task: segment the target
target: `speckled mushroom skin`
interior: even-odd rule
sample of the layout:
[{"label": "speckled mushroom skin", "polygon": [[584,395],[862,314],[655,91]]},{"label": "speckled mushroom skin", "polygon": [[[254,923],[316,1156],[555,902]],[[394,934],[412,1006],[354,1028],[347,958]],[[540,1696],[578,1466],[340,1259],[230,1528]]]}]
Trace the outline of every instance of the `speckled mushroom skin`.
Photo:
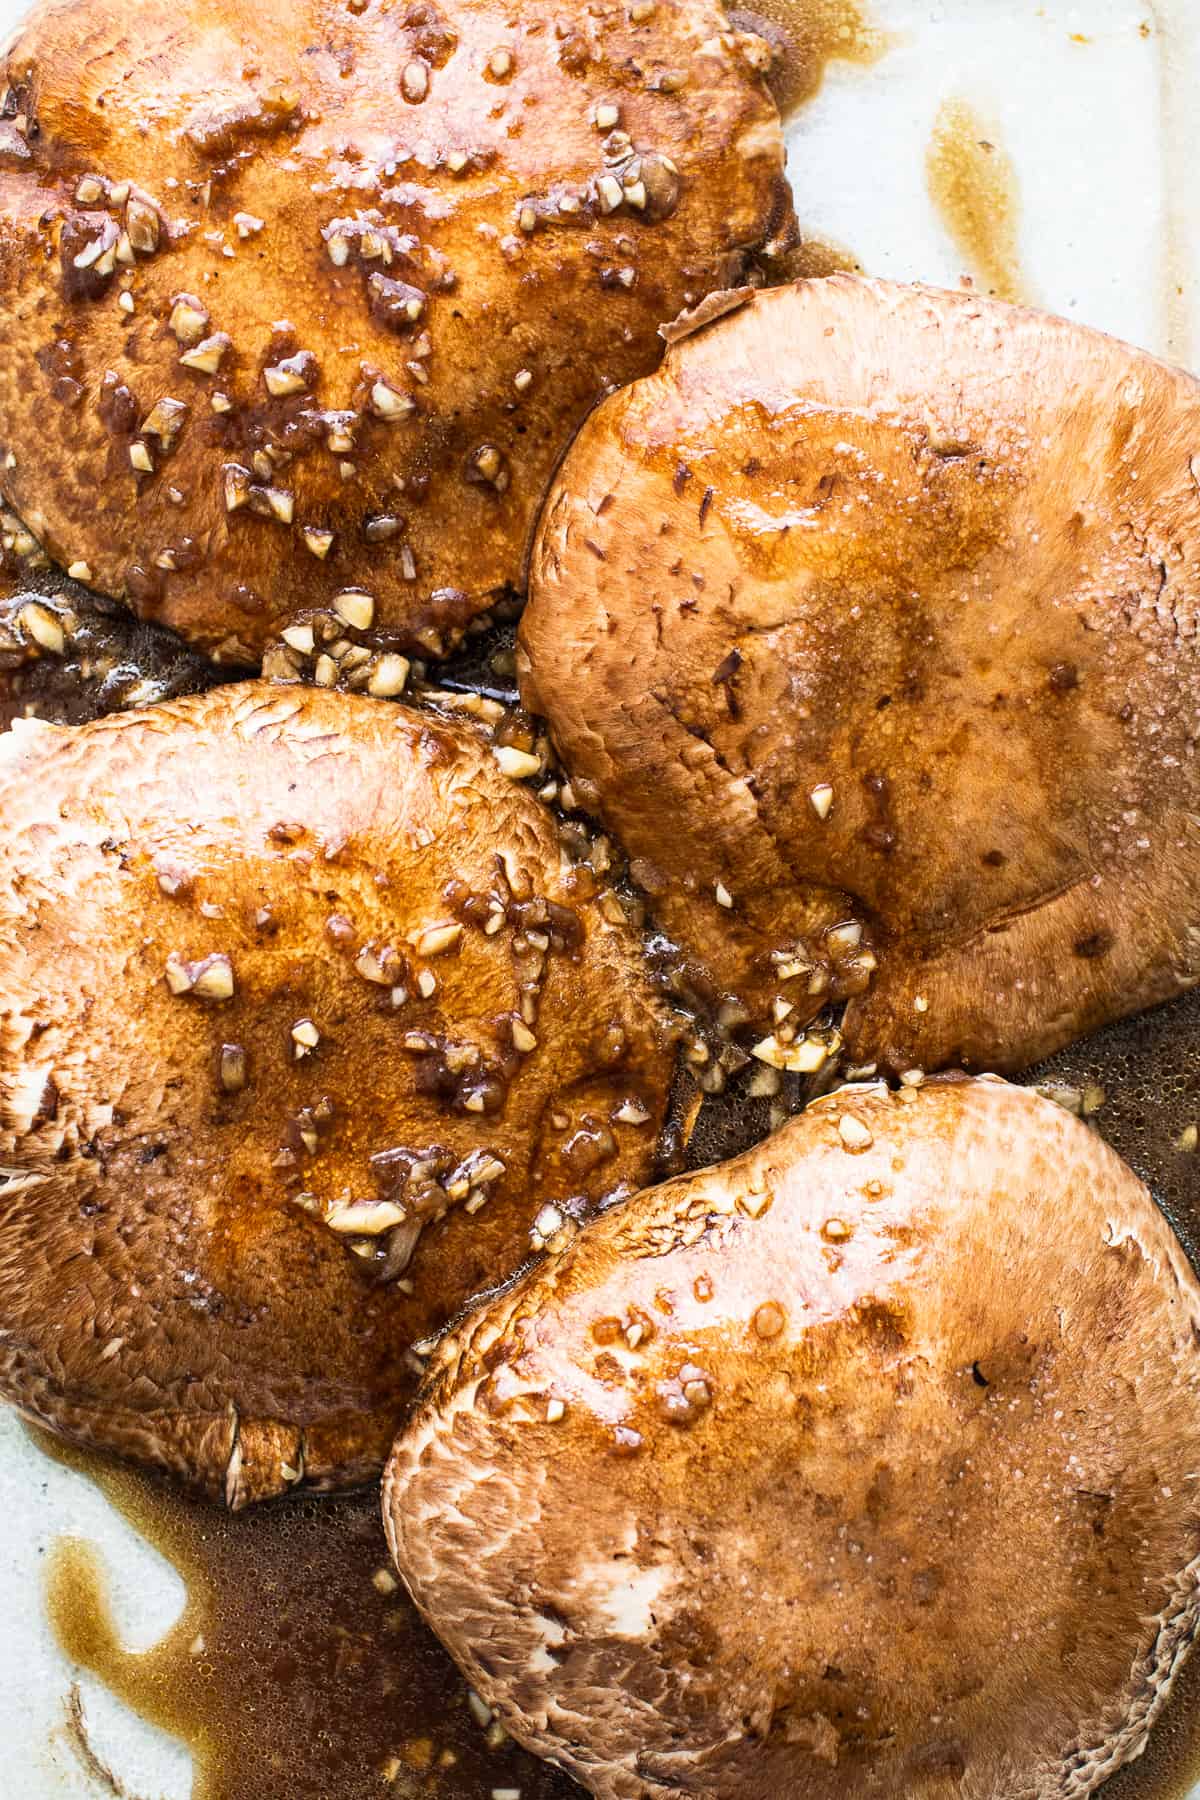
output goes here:
[{"label": "speckled mushroom skin", "polygon": [[8,50],[0,149],[0,489],[63,565],[86,558],[99,588],[232,661],[253,662],[276,630],[350,585],[372,593],[380,634],[437,654],[522,574],[528,534],[551,472],[580,420],[605,391],[655,367],[663,347],[656,328],[687,303],[740,277],[748,251],[793,228],[778,115],[760,73],[770,55],[761,39],[733,30],[718,0],[599,0],[579,8],[473,0],[303,0],[281,9],[229,0],[42,0]]},{"label": "speckled mushroom skin", "polygon": [[[529,1255],[531,1226],[543,1201],[569,1201],[575,1211],[651,1176],[674,1058],[671,1030],[646,983],[634,934],[609,920],[561,851],[554,822],[462,727],[368,699],[255,685],[230,687],[75,729],[33,727],[3,739],[0,790],[0,1163],[10,1178],[0,1189],[0,1389],[26,1412],[69,1437],[162,1466],[240,1505],[302,1482],[332,1487],[380,1469],[419,1367],[405,1351]],[[366,1203],[360,1230],[329,1223],[344,1201]],[[228,969],[232,997],[205,997],[206,981]],[[172,993],[167,974],[182,969],[195,987]],[[372,1209],[400,1203],[407,1225]]]},{"label": "speckled mushroom skin", "polygon": [[719,992],[740,995],[762,1029],[781,996],[796,1027],[830,998],[851,997],[845,1029],[852,1057],[900,1071],[949,1065],[1017,1069],[1111,1019],[1170,997],[1200,979],[1200,463],[1200,383],[1093,330],[970,295],[837,276],[764,293],[672,349],[661,371],[605,403],[581,432],[548,499],[531,567],[531,599],[521,626],[525,702],[548,715],[561,755],[632,855],[661,920]]},{"label": "speckled mushroom skin", "polygon": [[740,1159],[639,1195],[460,1326],[385,1473],[384,1515],[397,1565],[423,1613],[509,1730],[607,1800],[686,1795],[811,1800],[956,1794],[962,1800],[1077,1800],[1137,1753],[1195,1632],[1200,1574],[1200,1287],[1147,1191],[1095,1134],[1035,1093],[962,1077],[916,1090],[842,1089]]}]

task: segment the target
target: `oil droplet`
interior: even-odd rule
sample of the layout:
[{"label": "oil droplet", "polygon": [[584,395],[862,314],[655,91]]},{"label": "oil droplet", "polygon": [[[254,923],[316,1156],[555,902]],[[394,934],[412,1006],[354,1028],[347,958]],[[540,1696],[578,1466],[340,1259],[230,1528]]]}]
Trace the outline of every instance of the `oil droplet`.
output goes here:
[{"label": "oil droplet", "polygon": [[1015,170],[994,129],[987,128],[967,101],[951,97],[940,106],[926,154],[926,177],[929,194],[945,226],[983,292],[1012,302],[1026,296],[1017,253],[1018,191]]},{"label": "oil droplet", "polygon": [[754,1313],[752,1323],[755,1334],[761,1339],[771,1340],[779,1336],[784,1327],[785,1317],[783,1308],[773,1300],[761,1304]]},{"label": "oil droplet", "polygon": [[776,57],[768,81],[785,122],[819,91],[828,63],[836,59],[868,67],[887,51],[890,41],[886,33],[871,23],[861,0],[752,0],[752,5],[732,7],[730,17],[737,28],[757,32],[775,47]]}]

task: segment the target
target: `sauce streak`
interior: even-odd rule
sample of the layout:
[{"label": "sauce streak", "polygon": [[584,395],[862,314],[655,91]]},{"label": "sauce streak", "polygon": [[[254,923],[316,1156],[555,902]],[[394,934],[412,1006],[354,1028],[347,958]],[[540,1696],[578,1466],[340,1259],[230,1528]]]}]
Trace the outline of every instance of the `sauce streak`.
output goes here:
[{"label": "sauce streak", "polygon": [[836,59],[868,67],[888,49],[888,35],[870,23],[860,0],[753,0],[751,5],[731,7],[731,17],[738,28],[757,32],[775,47],[776,58],[767,79],[785,123],[820,90],[828,62]]},{"label": "sauce streak", "polygon": [[1013,164],[993,132],[988,131],[967,101],[954,97],[941,103],[926,154],[926,178],[929,194],[946,228],[984,293],[1011,302],[1027,298],[1019,261],[1017,231],[1019,212],[1017,181]]},{"label": "sauce streak", "polygon": [[[447,1800],[489,1800],[495,1788],[520,1790],[521,1800],[567,1800],[580,1792],[567,1778],[476,1721],[462,1679],[398,1587],[388,1592],[390,1568],[375,1491],[345,1498],[282,1501],[232,1516],[140,1472],[65,1448],[36,1430],[35,1441],[52,1457],[89,1475],[116,1508],[178,1571],[188,1591],[184,1609],[169,1633],[144,1654],[124,1649],[110,1612],[103,1567],[92,1544],[60,1538],[49,1560],[45,1584],[49,1617],[64,1654],[97,1677],[134,1712],[186,1743],[194,1759],[193,1800],[366,1800],[368,1796],[444,1795]],[[74,1737],[87,1746],[81,1719],[74,1717]]]}]

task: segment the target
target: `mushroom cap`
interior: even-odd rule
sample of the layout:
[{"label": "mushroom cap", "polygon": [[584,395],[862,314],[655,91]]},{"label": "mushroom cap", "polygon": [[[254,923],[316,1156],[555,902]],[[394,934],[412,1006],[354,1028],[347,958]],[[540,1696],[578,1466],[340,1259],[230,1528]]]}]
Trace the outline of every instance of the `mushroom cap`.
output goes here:
[{"label": "mushroom cap", "polygon": [[719,992],[741,995],[761,1028],[777,995],[798,1026],[829,999],[851,996],[844,1029],[854,1060],[892,1068],[1020,1067],[1113,1018],[1169,997],[1200,978],[1200,487],[1200,383],[1099,333],[1034,312],[961,294],[839,276],[769,291],[672,348],[660,372],[605,403],[582,430],[552,490],[539,531],[521,633],[524,699],[547,716],[566,765],[630,852],[664,926]]},{"label": "mushroom cap", "polygon": [[513,1735],[603,1797],[779,1795],[782,1800],[952,1792],[966,1800],[1032,1800],[1085,1795],[1140,1749],[1196,1629],[1200,1501],[1190,1476],[1200,1454],[1200,1286],[1146,1189],[1096,1135],[1051,1103],[996,1079],[958,1080],[910,1091],[840,1090],[742,1158],[646,1192],[586,1228],[571,1246],[460,1324],[384,1475],[385,1518],[397,1566],[427,1619]]},{"label": "mushroom cap", "polygon": [[254,684],[228,687],[73,729],[31,725],[6,740],[0,775],[0,1166],[0,1388],[25,1411],[68,1436],[165,1467],[239,1504],[305,1481],[329,1487],[380,1469],[420,1364],[405,1351],[530,1255],[530,1230],[544,1202],[575,1213],[652,1175],[674,1058],[671,1029],[646,982],[636,934],[610,920],[561,851],[553,818],[503,773],[481,739],[441,719],[363,698]]},{"label": "mushroom cap", "polygon": [[62,565],[86,558],[98,587],[234,662],[252,662],[281,625],[350,586],[372,593],[379,632],[438,653],[522,576],[528,535],[551,472],[576,427],[600,395],[658,363],[658,322],[741,275],[748,252],[791,224],[778,113],[761,77],[762,39],[733,30],[718,0],[657,0],[644,18],[611,0],[570,20],[544,0],[508,12],[482,0],[414,0],[394,7],[314,0],[266,10],[245,0],[193,0],[150,10],[136,0],[41,0],[9,49],[0,147],[0,409],[4,416],[0,488]]}]

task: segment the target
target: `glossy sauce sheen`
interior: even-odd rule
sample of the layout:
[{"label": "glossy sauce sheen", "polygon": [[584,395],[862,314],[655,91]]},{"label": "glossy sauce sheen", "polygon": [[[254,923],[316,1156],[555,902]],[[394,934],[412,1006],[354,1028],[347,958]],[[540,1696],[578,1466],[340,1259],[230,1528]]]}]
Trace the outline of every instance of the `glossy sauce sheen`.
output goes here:
[{"label": "glossy sauce sheen", "polygon": [[[0,508],[0,730],[19,717],[46,717],[65,723],[81,723],[106,713],[207,688],[217,679],[217,670],[200,653],[188,650],[173,634],[135,620],[123,606],[93,593],[52,566],[34,539],[6,509]],[[56,653],[41,648],[29,629],[30,609],[61,636],[61,650]]]}]

